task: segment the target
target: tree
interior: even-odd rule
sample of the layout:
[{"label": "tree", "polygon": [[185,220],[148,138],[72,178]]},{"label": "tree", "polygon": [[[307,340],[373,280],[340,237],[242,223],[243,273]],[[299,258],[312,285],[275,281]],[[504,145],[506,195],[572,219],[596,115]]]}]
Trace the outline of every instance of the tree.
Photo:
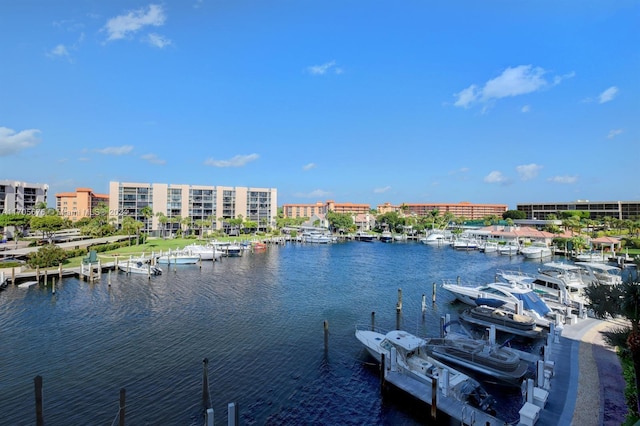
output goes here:
[{"label": "tree", "polygon": [[158,222],[160,223],[161,227],[162,237],[165,238],[165,230],[168,219],[166,215],[163,215],[165,214],[161,212],[157,212],[156,215],[157,218],[158,216]]},{"label": "tree", "polygon": [[[20,234],[24,234],[25,227],[29,224],[32,217],[31,215],[23,214],[14,213],[10,214],[0,214],[0,228],[2,228],[10,226],[15,227],[20,229]],[[15,240],[17,241],[18,237],[17,231],[14,235]]]},{"label": "tree", "polygon": [[56,232],[71,226],[69,220],[57,215],[46,215],[44,216],[32,216],[30,220],[30,227],[32,230],[42,232],[43,238],[48,240],[49,243],[51,243]]},{"label": "tree", "polygon": [[129,241],[129,245],[131,245],[131,241],[130,239],[132,234],[135,234],[136,232],[137,227],[135,223],[136,222],[133,218],[129,216],[125,216],[123,219],[122,224],[122,228],[123,232],[125,232],[127,236]]},{"label": "tree", "polygon": [[61,264],[66,258],[66,251],[56,245],[47,245],[42,247],[35,252],[31,253],[27,256],[27,263],[30,267],[34,268],[38,267],[43,268],[57,266]]},{"label": "tree", "polygon": [[188,235],[192,224],[192,218],[188,216],[183,218],[179,221],[179,222],[181,226],[183,225],[187,228],[183,231],[183,235]]},{"label": "tree", "polygon": [[503,213],[502,218],[506,220],[507,219],[516,219],[514,220],[522,219],[526,219],[526,212],[518,210],[507,210],[507,211]]},{"label": "tree", "polygon": [[145,221],[144,222],[144,227],[148,236],[150,229],[150,224],[148,223],[150,218],[151,218],[155,215],[151,206],[147,205],[140,210],[140,214],[144,217]]},{"label": "tree", "polygon": [[589,308],[592,309],[595,316],[602,319],[610,317],[624,316],[629,322],[631,327],[625,327],[618,332],[627,336],[623,343],[630,353],[633,364],[635,375],[635,386],[636,390],[635,411],[636,416],[640,411],[640,284],[629,278],[623,284],[616,286],[596,284],[588,286],[585,290],[586,295],[589,301]]},{"label": "tree", "polygon": [[346,213],[336,213],[331,211],[327,213],[327,219],[333,232],[340,231],[350,232],[355,230],[355,224],[351,215]]}]

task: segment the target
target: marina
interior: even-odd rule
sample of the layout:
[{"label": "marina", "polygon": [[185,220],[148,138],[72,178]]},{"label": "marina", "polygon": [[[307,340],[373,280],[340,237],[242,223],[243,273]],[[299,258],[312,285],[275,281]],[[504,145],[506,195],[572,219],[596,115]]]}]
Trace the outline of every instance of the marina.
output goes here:
[{"label": "marina", "polygon": [[[7,407],[0,424],[31,424],[34,416],[33,381],[36,374],[44,378],[44,414],[47,424],[80,424],[89,417],[97,424],[111,424],[118,411],[118,390],[127,389],[127,424],[202,424],[202,359],[208,358],[212,405],[221,420],[229,403],[238,403],[241,424],[332,424],[348,420],[355,424],[421,424],[429,418],[429,407],[407,403],[406,397],[381,398],[378,369],[353,334],[354,325],[368,321],[374,311],[376,325],[387,329],[400,328],[420,337],[437,336],[443,315],[450,315],[453,323],[466,307],[455,301],[455,296],[436,284],[459,276],[479,284],[492,281],[497,269],[535,271],[541,264],[510,256],[488,256],[477,251],[461,251],[411,242],[371,243],[346,242],[334,244],[282,244],[219,262],[203,262],[199,265],[160,265],[164,272],[150,280],[143,275],[119,273],[104,274],[92,283],[71,275],[57,282],[54,293],[51,279],[23,290],[10,284],[0,294],[3,350],[0,354],[0,387]],[[524,403],[520,389],[511,391],[486,385],[487,391],[499,401],[498,420],[516,422]],[[423,299],[435,289],[434,300],[423,311]],[[402,288],[402,310],[397,311],[398,290]],[[520,349],[535,353],[536,348],[526,343]],[[329,329],[323,345],[323,323]],[[552,347],[550,354],[562,352]]]}]

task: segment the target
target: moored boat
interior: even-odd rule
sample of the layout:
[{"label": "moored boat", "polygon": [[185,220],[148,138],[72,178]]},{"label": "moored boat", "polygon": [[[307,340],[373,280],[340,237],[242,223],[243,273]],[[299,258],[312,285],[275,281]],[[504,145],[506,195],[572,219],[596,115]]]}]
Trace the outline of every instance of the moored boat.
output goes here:
[{"label": "moored boat", "polygon": [[517,314],[508,310],[486,306],[477,306],[477,307],[465,309],[460,315],[460,319],[472,324],[484,327],[488,327],[495,326],[496,330],[525,337],[534,338],[543,337],[544,329],[536,325],[535,319],[529,316]]},{"label": "moored boat", "polygon": [[118,263],[118,269],[126,273],[138,274],[151,275],[158,275],[162,274],[162,269],[147,262],[140,260],[131,259]]}]

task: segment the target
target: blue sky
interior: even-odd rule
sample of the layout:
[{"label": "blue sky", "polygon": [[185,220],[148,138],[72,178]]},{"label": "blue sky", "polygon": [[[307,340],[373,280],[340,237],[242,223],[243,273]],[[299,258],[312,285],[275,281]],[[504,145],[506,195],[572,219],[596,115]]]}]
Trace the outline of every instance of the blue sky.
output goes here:
[{"label": "blue sky", "polygon": [[50,184],[51,194],[86,186],[107,193],[109,181],[149,182],[278,188],[278,205],[329,200],[370,204],[440,202],[505,203],[511,208],[525,202],[587,200],[640,200],[636,172],[640,164],[640,1],[400,1],[252,1],[166,0],[161,2],[74,0],[0,0],[0,178]]}]

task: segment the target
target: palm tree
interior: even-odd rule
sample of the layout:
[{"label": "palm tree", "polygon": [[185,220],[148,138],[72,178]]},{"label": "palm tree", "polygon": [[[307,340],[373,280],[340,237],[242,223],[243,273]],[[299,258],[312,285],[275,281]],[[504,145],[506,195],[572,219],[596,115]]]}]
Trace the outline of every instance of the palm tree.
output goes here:
[{"label": "palm tree", "polygon": [[144,217],[145,221],[145,228],[147,232],[147,236],[149,234],[150,230],[148,226],[149,225],[148,223],[149,219],[153,217],[155,215],[151,206],[147,205],[140,210],[140,214]]},{"label": "palm tree", "polygon": [[182,218],[179,223],[182,225],[186,226],[186,228],[183,232],[183,236],[186,235],[188,235],[190,228],[192,224],[192,218],[188,216],[183,218]]},{"label": "palm tree", "polygon": [[162,234],[163,240],[165,237],[165,231],[166,225],[169,219],[168,218],[163,212],[157,212],[156,215],[157,218],[158,216],[158,221],[161,226],[162,230]]}]

